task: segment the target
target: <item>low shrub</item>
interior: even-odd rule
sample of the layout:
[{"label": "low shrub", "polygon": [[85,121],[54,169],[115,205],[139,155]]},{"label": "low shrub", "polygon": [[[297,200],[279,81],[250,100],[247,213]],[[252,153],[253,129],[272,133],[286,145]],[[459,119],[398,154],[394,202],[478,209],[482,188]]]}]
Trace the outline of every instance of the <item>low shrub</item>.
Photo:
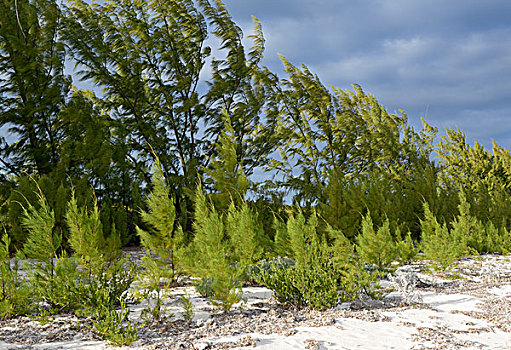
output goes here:
[{"label": "low shrub", "polygon": [[208,277],[210,278],[202,278],[198,281],[193,281],[192,283],[195,288],[196,291],[204,298],[212,298],[214,295],[214,290],[212,286],[213,282],[213,277]]},{"label": "low shrub", "polygon": [[375,230],[370,214],[368,214],[362,218],[362,232],[356,238],[357,245],[356,247],[357,253],[361,259],[365,262],[377,265],[381,270],[389,267],[391,263],[397,259],[399,253],[397,245],[390,231],[390,224],[388,219],[385,220],[382,226]]},{"label": "low shrub", "polygon": [[18,263],[16,259],[14,259],[14,263],[11,267],[11,261],[9,252],[10,244],[10,237],[5,233],[2,237],[0,244],[0,320],[20,315],[26,315],[31,313],[34,309],[33,292],[26,280],[18,275]]},{"label": "low shrub", "polygon": [[432,213],[427,203],[424,203],[424,218],[421,222],[422,238],[421,245],[421,249],[424,253],[426,258],[438,262],[444,268],[450,266],[457,259],[468,253],[467,237],[462,235],[460,231],[454,231],[456,235],[451,235],[446,224],[441,225]]},{"label": "low shrub", "polygon": [[331,226],[327,228],[330,238],[334,240],[333,245],[328,245],[325,238],[318,233],[318,219],[314,212],[307,221],[301,212],[295,216],[291,215],[286,226],[288,232],[283,234],[289,237],[294,259],[280,258],[262,262],[254,270],[253,275],[256,281],[264,285],[273,291],[275,299],[280,303],[301,307],[309,307],[320,310],[330,308],[341,302],[351,300],[363,292],[374,295],[373,291],[377,286],[372,275],[363,270],[353,254],[353,246],[340,231],[333,230]]}]

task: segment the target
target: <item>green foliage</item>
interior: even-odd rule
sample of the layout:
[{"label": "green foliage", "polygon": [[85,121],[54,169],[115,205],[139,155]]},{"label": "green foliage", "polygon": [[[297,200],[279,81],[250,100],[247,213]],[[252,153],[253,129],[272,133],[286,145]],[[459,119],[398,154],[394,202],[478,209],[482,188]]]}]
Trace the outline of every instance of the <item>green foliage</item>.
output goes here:
[{"label": "green foliage", "polygon": [[62,312],[67,312],[76,310],[82,307],[82,301],[77,292],[77,283],[81,277],[76,260],[63,257],[59,257],[54,263],[54,274],[53,278],[49,278],[44,274],[35,272],[31,274],[29,279],[36,296],[42,301],[49,304],[49,310],[51,314]]},{"label": "green foliage", "polygon": [[[195,200],[195,217],[194,226],[195,236],[190,248],[188,264],[191,271],[201,278],[213,278],[212,283],[212,287],[214,294],[212,302],[223,309],[228,310],[236,303],[241,300],[241,287],[238,279],[243,271],[244,267],[234,263],[229,240],[225,236],[225,227],[221,216],[207,200],[200,187],[199,187],[196,193]],[[251,254],[249,251],[244,254]]]},{"label": "green foliage", "polygon": [[[128,266],[125,270],[126,261],[121,258],[120,247],[120,238],[114,232],[106,239],[104,238],[99,210],[95,200],[93,204],[93,209],[89,211],[85,208],[79,208],[73,190],[65,216],[69,230],[69,245],[74,250],[75,256],[69,259],[64,252],[58,257],[56,251],[60,248],[61,236],[55,233],[55,222],[54,215],[41,191],[37,196],[38,200],[38,209],[28,202],[28,209],[24,210],[23,222],[29,233],[24,249],[24,255],[36,261],[28,264],[26,269],[30,269],[30,286],[34,302],[44,301],[50,305],[50,313],[67,312],[71,311],[83,315],[92,315],[104,309],[112,310],[119,301],[126,297],[126,292],[134,278],[134,270]],[[24,295],[22,290],[19,295]]]},{"label": "green foliage", "polygon": [[238,202],[240,206],[237,208],[234,201],[231,202],[225,215],[221,215],[211,202],[209,204],[200,187],[196,191],[195,203],[194,239],[188,250],[188,264],[190,271],[202,279],[196,287],[200,294],[212,298],[214,303],[226,310],[230,309],[233,304],[241,300],[241,280],[248,277],[246,271],[248,266],[258,261],[262,257],[264,240],[262,225],[258,222],[256,213],[251,210],[245,201]]},{"label": "green foliage", "polygon": [[459,214],[452,223],[452,235],[455,237],[461,237],[465,240],[467,245],[471,252],[478,253],[494,253],[499,252],[501,253],[507,250],[509,246],[509,234],[505,228],[499,231],[495,226],[492,221],[487,221],[486,224],[471,214],[471,207],[463,190],[459,191]]},{"label": "green foliage", "polygon": [[457,239],[461,241],[475,252],[481,252],[486,251],[487,248],[484,225],[476,218],[470,215],[470,204],[468,203],[464,192],[460,190],[459,197],[460,203],[458,207],[459,209],[459,214],[452,223],[451,235],[453,239]]},{"label": "green foliage", "polygon": [[184,320],[188,322],[189,322],[193,319],[194,313],[194,306],[188,293],[185,294],[180,296],[180,300],[184,310],[183,315]]},{"label": "green foliage", "polygon": [[511,154],[494,142],[492,152],[483,148],[477,141],[472,148],[466,142],[464,133],[459,130],[447,129],[447,134],[438,145],[438,157],[440,161],[442,182],[452,184],[463,191],[470,206],[471,214],[483,222],[492,221],[496,226],[500,226],[504,217],[506,227],[509,227],[509,219],[511,212],[511,202],[509,198],[509,191],[511,187]]},{"label": "green foliage", "polygon": [[23,215],[22,222],[28,231],[28,236],[23,251],[24,255],[31,259],[35,259],[35,264],[31,266],[30,277],[31,283],[37,293],[50,303],[52,307],[59,305],[66,307],[68,306],[68,300],[57,297],[56,293],[60,293],[63,289],[59,284],[61,277],[67,277],[67,275],[61,276],[61,265],[57,255],[57,250],[61,247],[62,238],[61,234],[55,230],[55,221],[54,212],[51,210],[41,190],[37,195],[37,202],[38,208],[34,207],[31,203],[27,203],[27,208],[23,208]]},{"label": "green foliage", "polygon": [[150,312],[154,320],[158,320],[166,313],[162,309],[162,297],[165,292],[161,290],[177,281],[179,270],[179,250],[183,244],[184,236],[181,227],[175,223],[176,215],[175,205],[170,195],[170,190],[165,182],[164,175],[159,159],[157,158],[153,168],[152,183],[153,189],[146,202],[149,211],[141,211],[141,217],[143,222],[148,225],[149,229],[145,230],[137,226],[137,233],[146,252],[146,256],[142,258],[144,273],[140,276],[146,290],[143,294],[149,299],[154,299],[154,306]]},{"label": "green foliage", "polygon": [[[96,102],[114,122],[110,125],[112,143],[129,147],[125,155],[136,164],[133,171],[148,183],[149,165],[156,156],[160,159],[165,176],[172,188],[176,202],[185,201],[186,192],[196,184],[199,173],[215,155],[215,144],[223,126],[224,110],[232,122],[238,160],[246,159],[248,173],[261,161],[261,154],[270,151],[263,138],[254,132],[261,129],[260,115],[264,102],[265,90],[258,88],[253,80],[264,49],[262,31],[257,21],[253,48],[246,55],[242,40],[242,34],[221,2],[179,0],[168,2],[152,1],[110,1],[94,4],[78,0],[71,1],[65,12],[63,37],[75,62],[79,63],[81,78],[89,80],[104,88],[102,98]],[[198,89],[200,79],[210,57],[215,41],[206,40],[211,36],[218,38],[221,59],[211,58],[212,77],[206,82],[206,89]]]},{"label": "green foliage", "polygon": [[295,265],[295,261],[291,258],[283,257],[278,256],[270,259],[263,259],[259,261],[256,265],[249,265],[247,269],[249,277],[255,280],[261,277],[262,273],[266,274],[271,273],[276,268],[280,270],[283,269],[287,269]]},{"label": "green foliage", "polygon": [[273,226],[275,231],[274,246],[274,250],[277,255],[283,257],[288,256],[292,256],[292,252],[290,249],[290,240],[287,228],[285,223],[280,220],[274,215],[273,222]]},{"label": "green foliage", "polygon": [[54,213],[49,206],[46,199],[42,191],[37,194],[38,198],[38,208],[33,206],[31,203],[27,203],[28,207],[23,209],[23,216],[22,223],[27,229],[29,233],[27,240],[24,246],[24,252],[28,258],[46,262],[50,267],[50,273],[52,274],[53,259],[57,258],[57,251],[60,247],[62,242],[62,237],[60,233],[55,231],[55,218]]},{"label": "green foliage", "polygon": [[375,230],[370,214],[367,214],[362,221],[362,233],[356,237],[357,245],[357,253],[364,262],[375,264],[381,269],[388,268],[392,262],[396,260],[399,253],[395,242],[393,236],[390,231],[390,224],[388,218],[378,230]]},{"label": "green foliage", "polygon": [[431,211],[428,204],[424,202],[424,218],[421,222],[422,236],[421,249],[424,253],[426,258],[438,262],[444,267],[451,265],[455,260],[463,256],[468,252],[467,239],[460,230],[455,230],[456,234],[451,234],[446,224],[441,225]]},{"label": "green foliage", "polygon": [[1,320],[15,316],[29,314],[33,309],[33,294],[29,285],[24,279],[20,279],[18,275],[18,264],[16,260],[14,262],[14,266],[11,266],[11,262],[9,253],[10,239],[8,235],[5,232],[0,243],[0,318]]},{"label": "green foliage", "polygon": [[308,249],[307,256],[308,261],[306,265],[300,265],[298,262],[291,275],[293,282],[303,297],[306,306],[316,309],[320,309],[331,308],[337,304],[339,297],[338,293],[340,281],[339,271],[335,269],[330,259],[330,253],[324,241],[322,242],[317,239],[313,239]]},{"label": "green foliage", "polygon": [[305,265],[308,256],[308,245],[313,238],[316,239],[316,229],[318,224],[318,220],[316,214],[313,214],[307,222],[306,218],[301,211],[298,215],[290,215],[286,225],[287,227],[287,234],[289,237],[289,246],[292,255],[290,257],[294,259],[297,264]]},{"label": "green foliage", "polygon": [[[486,231],[488,236],[490,240],[494,245],[493,251],[504,254],[507,254],[511,252],[511,232],[504,227],[497,231],[495,227],[492,223],[488,223],[486,227]],[[498,231],[498,236],[496,236]]]},{"label": "green foliage", "polygon": [[71,248],[81,259],[81,262],[89,274],[96,273],[102,268],[99,265],[103,263],[102,250],[104,243],[102,224],[100,220],[100,215],[96,200],[90,212],[85,208],[78,208],[77,202],[73,191],[72,190],[71,199],[68,204],[68,208],[66,214],[66,221],[69,227],[70,234],[69,237],[69,244]]},{"label": "green foliage", "polygon": [[153,188],[151,193],[147,200],[148,211],[142,211],[141,215],[143,222],[150,226],[151,230],[147,231],[137,227],[137,232],[140,238],[142,246],[153,255],[156,256],[160,264],[166,262],[171,265],[170,268],[171,274],[168,276],[172,281],[175,280],[176,266],[175,255],[179,247],[183,242],[183,234],[180,227],[176,228],[176,212],[169,188],[165,182],[164,173],[157,158],[153,168],[152,183]]},{"label": "green foliage", "polygon": [[104,339],[108,341],[110,345],[117,346],[129,346],[138,339],[137,330],[137,326],[132,324],[128,319],[129,311],[123,302],[121,301],[120,310],[106,309],[101,312],[101,317],[93,320],[93,329]]},{"label": "green foliage", "polygon": [[206,174],[211,178],[207,179],[212,183],[216,192],[212,197],[216,208],[222,212],[227,210],[231,202],[238,204],[244,200],[249,184],[242,167],[242,163],[238,158],[236,148],[236,135],[227,111],[224,109],[222,113],[225,119],[224,123],[224,127],[220,132],[219,139],[216,146],[217,159],[212,160],[209,169],[206,170]]},{"label": "green foliage", "polygon": [[17,141],[10,144],[3,142],[0,152],[5,160],[2,164],[11,174],[20,175],[24,172],[31,174],[49,174],[59,161],[59,147],[65,135],[61,131],[63,125],[60,114],[66,102],[70,88],[70,82],[65,73],[65,47],[60,36],[62,12],[55,0],[24,0],[22,1],[1,1],[0,6],[0,69],[3,76],[0,82],[0,126],[8,125],[11,132],[17,136]]},{"label": "green foliage", "polygon": [[271,265],[270,270],[263,270],[260,275],[256,275],[256,281],[273,291],[275,300],[280,303],[285,305],[302,306],[305,304],[304,298],[294,280],[294,268],[282,267],[274,265]]},{"label": "green foliage", "polygon": [[213,282],[213,277],[208,277],[210,278],[202,278],[198,281],[191,282],[194,286],[196,291],[204,298],[212,298],[214,295],[214,291],[212,286]]},{"label": "green foliage", "polygon": [[142,278],[142,289],[134,294],[137,296],[148,301],[148,306],[142,310],[142,318],[146,318],[153,321],[159,321],[167,317],[166,310],[163,306],[163,300],[168,294],[169,281],[161,277],[161,267],[156,265],[155,261],[151,260],[149,256],[145,256],[142,260],[144,265],[145,271],[139,278]]},{"label": "green foliage", "polygon": [[[282,57],[287,76],[284,80],[261,65],[265,44],[261,24],[255,17],[251,48],[244,46],[243,34],[221,1],[106,0],[99,3],[77,0],[61,6],[53,0],[7,0],[0,3],[0,126],[8,127],[15,141],[0,141],[0,219],[8,232],[0,245],[0,314],[3,318],[30,312],[39,301],[50,303],[50,313],[64,311],[94,317],[96,330],[116,344],[127,344],[136,338],[136,330],[125,322],[124,301],[136,270],[121,257],[120,245],[141,243],[147,253],[143,259],[145,295],[154,307],[148,311],[154,319],[162,318],[165,290],[184,270],[202,279],[196,289],[226,311],[241,298],[241,282],[250,274],[274,290],[279,302],[322,309],[364,293],[374,295],[375,276],[368,267],[387,268],[393,260],[412,261],[418,252],[417,241],[427,257],[446,266],[467,253],[511,252],[511,153],[495,144],[490,152],[477,143],[469,147],[462,131],[447,130],[447,136],[434,146],[437,129],[424,122],[420,132],[409,126],[405,112],[390,113],[374,98],[355,85],[352,90],[329,89],[304,65],[298,68]],[[17,267],[10,267],[9,249],[22,248],[27,258],[34,259],[29,283],[17,277]],[[63,69],[70,58],[75,61],[79,77],[103,89],[101,96],[75,88]],[[249,180],[257,166],[267,171],[262,183],[254,183]],[[293,195],[293,206],[284,205],[284,195]],[[189,301],[182,299],[187,317],[191,317]],[[439,163],[432,161],[433,151],[438,153]],[[204,68],[211,72],[204,85]],[[277,255],[285,258],[259,261]],[[254,201],[246,199],[251,189]],[[214,50],[220,58],[210,57]]]},{"label": "green foliage", "polygon": [[291,249],[295,260],[295,264],[281,263],[279,259],[270,261],[269,267],[263,264],[253,273],[255,279],[274,291],[277,302],[303,307],[307,306],[315,309],[324,309],[333,307],[339,302],[350,300],[358,295],[363,290],[372,291],[371,277],[361,269],[353,254],[353,246],[341,232],[335,230],[328,226],[327,231],[333,241],[333,245],[329,246],[324,238],[318,232],[318,220],[316,214],[312,214],[307,221],[302,212],[295,216],[290,216],[287,225]]},{"label": "green foliage", "polygon": [[404,263],[408,263],[414,260],[419,252],[419,248],[416,245],[411,236],[411,233],[409,232],[405,235],[401,235],[399,229],[396,233],[396,237],[401,239],[396,244],[398,258]]},{"label": "green foliage", "polygon": [[263,231],[262,225],[257,219],[256,214],[249,208],[247,203],[243,202],[238,210],[232,202],[225,218],[226,227],[232,247],[233,247],[234,258],[243,266],[247,266],[258,261],[261,257],[263,252],[262,242],[261,238]]},{"label": "green foliage", "polygon": [[270,122],[275,125],[282,161],[270,159],[269,168],[281,171],[285,177],[285,186],[298,191],[296,200],[305,203],[313,203],[317,200],[324,200],[325,188],[334,177],[341,178],[379,172],[399,176],[410,175],[418,165],[425,166],[430,163],[428,159],[432,140],[437,130],[426,125],[420,135],[407,125],[407,118],[405,114],[389,114],[373,96],[367,94],[358,86],[354,86],[353,92],[334,88],[331,93],[304,64],[300,69],[281,57],[289,79],[279,81],[274,88],[276,92],[271,96],[275,113],[270,115]]}]

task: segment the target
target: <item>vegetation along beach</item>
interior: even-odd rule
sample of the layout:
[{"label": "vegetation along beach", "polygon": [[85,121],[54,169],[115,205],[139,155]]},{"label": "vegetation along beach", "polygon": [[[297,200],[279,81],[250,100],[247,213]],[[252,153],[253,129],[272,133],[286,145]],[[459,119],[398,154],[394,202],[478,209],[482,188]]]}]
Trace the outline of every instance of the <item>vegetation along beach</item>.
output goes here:
[{"label": "vegetation along beach", "polygon": [[283,72],[274,72],[262,63],[266,43],[261,22],[253,16],[253,31],[245,36],[221,0],[108,0],[102,1],[0,0],[0,349],[229,349],[233,348],[292,349],[511,349],[511,153],[495,142],[490,150],[477,142],[470,145],[463,130],[449,128],[442,134],[423,118],[420,129],[411,125],[405,112],[389,112],[377,98],[355,83],[349,89],[326,86],[307,65],[296,65],[281,54]]}]

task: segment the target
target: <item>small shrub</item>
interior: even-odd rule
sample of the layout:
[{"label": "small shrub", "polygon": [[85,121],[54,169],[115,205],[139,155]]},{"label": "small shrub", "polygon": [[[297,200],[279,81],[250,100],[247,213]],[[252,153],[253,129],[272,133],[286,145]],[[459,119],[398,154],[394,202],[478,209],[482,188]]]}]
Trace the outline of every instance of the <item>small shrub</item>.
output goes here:
[{"label": "small shrub", "polygon": [[101,311],[97,318],[93,319],[93,329],[104,339],[114,346],[128,346],[138,339],[137,330],[137,326],[132,324],[128,319],[129,311],[122,301],[120,305],[120,310],[105,309]]},{"label": "small shrub", "polygon": [[196,281],[192,282],[193,286],[194,286],[196,291],[204,298],[212,298],[214,295],[214,291],[212,286],[213,282],[213,277],[208,277],[210,278],[202,278],[198,281]]},{"label": "small shrub", "polygon": [[[280,303],[301,307],[305,306],[320,310],[333,307],[339,302],[354,299],[362,290],[371,293],[375,286],[369,274],[365,273],[358,263],[353,255],[353,248],[351,244],[341,232],[327,226],[327,231],[334,242],[332,246],[327,245],[326,239],[317,233],[318,223],[317,216],[313,213],[307,222],[301,212],[295,217],[291,216],[286,226],[290,240],[291,250],[294,254],[295,263],[291,264],[288,260],[275,259],[260,263],[257,268],[253,268],[253,275],[256,281],[266,286],[274,292],[275,299]],[[299,245],[303,244],[303,248]]]},{"label": "small shrub", "polygon": [[398,257],[398,249],[390,231],[390,224],[388,219],[386,219],[383,225],[375,231],[370,214],[367,214],[362,221],[362,233],[356,237],[357,247],[357,253],[363,261],[377,265],[381,269],[387,268]]},{"label": "small shrub", "polygon": [[180,296],[181,303],[184,309],[183,316],[184,320],[188,322],[189,322],[193,319],[194,313],[194,306],[188,293],[185,294]]},{"label": "small shrub", "polygon": [[294,279],[294,267],[278,267],[271,264],[269,269],[261,270],[260,274],[255,276],[256,281],[273,291],[275,300],[282,304],[298,306],[303,306],[305,303],[304,298]]},{"label": "small shrub", "polygon": [[11,242],[9,237],[6,232],[2,237],[0,244],[0,320],[20,315],[25,315],[31,313],[34,308],[33,292],[29,285],[24,279],[20,279],[18,275],[18,264],[16,259],[14,262],[14,266],[11,266],[9,251],[10,243]]},{"label": "small shrub", "polygon": [[208,205],[205,195],[202,192],[201,188],[198,188],[195,198],[195,220],[193,224],[195,235],[194,239],[188,250],[188,259],[187,261],[188,269],[202,279],[212,278],[211,286],[214,292],[210,299],[213,304],[225,310],[229,310],[233,305],[241,300],[241,285],[239,281],[244,272],[245,266],[235,261],[231,243],[225,233],[225,226],[221,216],[212,205]]},{"label": "small shrub", "polygon": [[440,225],[432,213],[427,203],[424,203],[424,218],[421,222],[422,238],[421,246],[426,258],[437,262],[444,268],[450,266],[457,259],[466,254],[468,250],[466,238],[460,236],[461,230],[455,230],[457,236],[451,235],[446,224]]},{"label": "small shrub", "polygon": [[415,245],[410,233],[412,232],[408,231],[406,235],[401,235],[401,232],[399,230],[396,232],[396,236],[402,238],[397,242],[396,247],[397,251],[397,255],[402,262],[403,263],[408,263],[414,260],[419,252],[419,248]]}]

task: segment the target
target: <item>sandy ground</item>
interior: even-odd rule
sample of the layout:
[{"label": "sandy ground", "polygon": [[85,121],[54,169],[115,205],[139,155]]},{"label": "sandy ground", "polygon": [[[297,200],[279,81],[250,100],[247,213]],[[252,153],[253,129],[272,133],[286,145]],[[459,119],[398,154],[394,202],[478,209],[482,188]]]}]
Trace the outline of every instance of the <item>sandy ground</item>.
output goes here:
[{"label": "sandy ground", "polygon": [[[255,347],[259,349],[511,349],[511,257],[489,255],[460,261],[450,273],[424,273],[424,263],[417,263],[399,268],[395,275],[383,281],[382,285],[395,288],[383,300],[359,299],[322,312],[311,310],[296,310],[279,307],[271,297],[271,291],[261,287],[244,288],[245,303],[238,305],[229,313],[224,313],[214,308],[208,300],[200,297],[192,287],[182,287],[173,289],[166,303],[167,313],[172,316],[166,321],[141,327],[138,332],[139,340],[126,349],[234,349]],[[113,349],[88,328],[86,320],[80,320],[73,316],[62,315],[54,318],[50,323],[41,324],[28,318],[18,318],[0,322],[0,349]],[[192,322],[185,322],[182,318],[183,307],[177,296],[189,293],[194,306],[194,316]],[[134,322],[140,322],[140,311],[147,305],[130,305],[130,319]]]}]

